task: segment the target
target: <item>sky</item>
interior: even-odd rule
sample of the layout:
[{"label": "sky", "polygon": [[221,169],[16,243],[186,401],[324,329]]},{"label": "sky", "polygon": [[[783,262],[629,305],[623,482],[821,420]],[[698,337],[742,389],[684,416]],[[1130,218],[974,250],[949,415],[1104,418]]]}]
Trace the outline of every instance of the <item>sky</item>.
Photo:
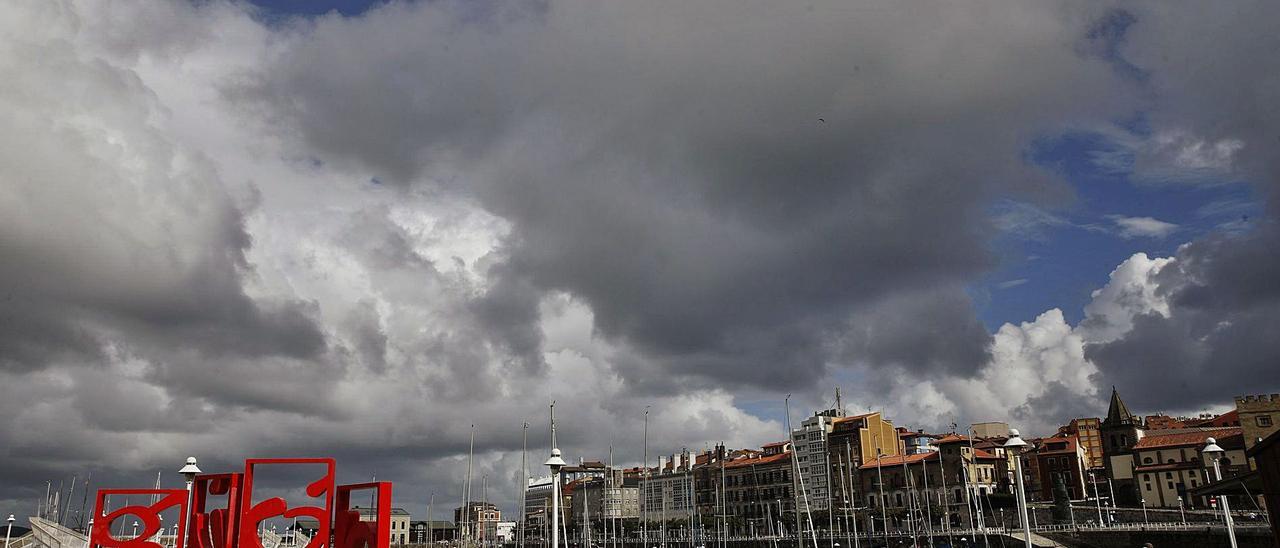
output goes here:
[{"label": "sky", "polygon": [[177,468],[191,454],[209,471],[236,469],[245,457],[333,455],[342,481],[394,480],[396,504],[423,516],[428,498],[459,503],[469,441],[475,435],[476,478],[486,475],[493,500],[513,510],[525,433],[533,464],[548,452],[548,404],[554,399],[565,456],[639,463],[647,424],[650,456],[715,445],[753,447],[785,437],[784,400],[794,420],[834,403],[836,386],[849,410],[879,409],[898,424],[932,430],[996,419],[1039,435],[1076,416],[1101,416],[1112,385],[1137,412],[1195,413],[1225,409],[1236,394],[1280,392],[1280,233],[1276,193],[1280,172],[1280,64],[1273,2],[1177,6],[1163,2],[807,2],[303,2],[19,0],[0,9],[0,324],[0,513],[29,514],[48,482],[92,475],[95,486],[178,484]]}]

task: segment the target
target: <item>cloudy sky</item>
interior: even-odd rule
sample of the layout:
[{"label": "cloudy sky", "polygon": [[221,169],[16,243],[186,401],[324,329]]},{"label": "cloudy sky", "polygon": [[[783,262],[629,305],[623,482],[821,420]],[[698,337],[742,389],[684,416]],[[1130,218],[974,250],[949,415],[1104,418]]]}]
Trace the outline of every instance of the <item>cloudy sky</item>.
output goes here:
[{"label": "cloudy sky", "polygon": [[341,480],[393,479],[398,503],[420,516],[433,492],[440,508],[458,502],[471,424],[476,434],[476,477],[489,476],[490,497],[507,505],[517,488],[523,423],[535,463],[546,457],[548,401],[556,400],[566,455],[638,463],[647,407],[651,455],[717,443],[752,447],[784,436],[782,402],[791,393],[794,418],[831,404],[838,385],[852,410],[883,409],[896,423],[932,429],[1000,418],[1038,433],[1080,414],[1098,415],[1113,384],[1136,411],[1194,412],[1222,409],[1236,394],[1280,391],[1280,201],[1280,39],[1275,2],[1211,4],[984,1],[957,3],[480,1],[311,2],[22,0],[0,3],[0,420],[0,512],[30,513],[46,482],[92,473],[98,485],[146,485],[159,469],[173,485],[183,456],[197,455],[207,470],[229,469],[246,456],[336,456]]}]

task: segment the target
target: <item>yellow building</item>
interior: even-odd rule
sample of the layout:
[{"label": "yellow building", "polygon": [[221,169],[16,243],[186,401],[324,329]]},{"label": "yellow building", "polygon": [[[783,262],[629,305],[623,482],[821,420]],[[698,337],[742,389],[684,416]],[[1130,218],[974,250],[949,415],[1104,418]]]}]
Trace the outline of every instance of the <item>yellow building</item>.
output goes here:
[{"label": "yellow building", "polygon": [[1100,431],[1101,420],[1097,418],[1076,418],[1066,425],[1059,428],[1060,435],[1077,437],[1080,447],[1085,451],[1086,465],[1089,469],[1104,469],[1105,462],[1102,439]]},{"label": "yellow building", "polygon": [[829,459],[833,466],[843,462],[851,470],[862,464],[876,459],[880,455],[889,456],[902,455],[905,450],[892,421],[885,420],[878,411],[865,414],[834,419],[828,439]]}]

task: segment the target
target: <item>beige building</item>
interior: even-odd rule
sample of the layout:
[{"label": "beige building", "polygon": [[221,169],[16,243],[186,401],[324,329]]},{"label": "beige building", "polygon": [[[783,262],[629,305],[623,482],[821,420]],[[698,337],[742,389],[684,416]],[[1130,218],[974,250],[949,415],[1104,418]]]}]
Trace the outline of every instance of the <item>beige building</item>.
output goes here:
[{"label": "beige building", "polygon": [[965,525],[972,513],[968,510],[976,496],[980,500],[997,491],[998,478],[997,463],[1001,458],[981,449],[970,448],[965,437],[951,435],[940,439],[940,451],[907,455],[890,456],[869,460],[858,469],[859,501],[865,505],[859,520],[863,531],[884,531],[904,528],[909,515],[916,523],[925,515],[936,521],[948,522],[955,526]]},{"label": "beige building", "polygon": [[1280,394],[1237,396],[1235,401],[1246,450],[1250,449],[1260,441],[1280,428]]},{"label": "beige building", "polygon": [[1224,478],[1231,477],[1247,469],[1243,439],[1240,428],[1174,430],[1169,433],[1150,434],[1142,438],[1133,448],[1133,458],[1136,464],[1133,472],[1141,499],[1150,507],[1178,508],[1180,496],[1183,504],[1189,507],[1205,507],[1207,503],[1202,500],[1192,500],[1188,492],[1209,482],[1213,475],[1212,463],[1204,461],[1202,452],[1208,437],[1212,437],[1227,453],[1220,461]]},{"label": "beige building", "polygon": [[973,435],[978,438],[1007,438],[1010,430],[1008,423],[1002,422],[984,422],[971,425]]}]

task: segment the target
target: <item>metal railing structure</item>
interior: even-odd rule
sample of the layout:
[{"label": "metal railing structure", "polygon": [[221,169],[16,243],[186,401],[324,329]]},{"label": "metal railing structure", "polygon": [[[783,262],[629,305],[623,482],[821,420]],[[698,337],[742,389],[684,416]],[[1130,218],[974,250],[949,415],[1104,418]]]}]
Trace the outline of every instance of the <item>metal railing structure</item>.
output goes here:
[{"label": "metal railing structure", "polygon": [[9,543],[9,548],[38,548],[38,546],[34,532],[29,532],[19,537],[12,538]]},{"label": "metal railing structure", "polygon": [[86,548],[88,543],[88,537],[84,534],[71,529],[52,521],[37,517],[30,517],[31,534],[34,543],[29,546],[38,546],[44,548]]},{"label": "metal railing structure", "polygon": [[[1149,523],[1118,523],[1102,526],[1095,524],[1059,524],[1034,526],[1030,528],[1032,533],[1132,531],[1212,531],[1225,533],[1225,524],[1209,522],[1153,522]],[[930,536],[936,539],[943,539],[949,536],[973,538],[980,537],[984,534],[994,536],[1000,535],[1021,537],[1021,527],[1015,525],[1010,527],[964,528],[953,528],[949,530],[935,530]],[[818,531],[819,546],[829,546],[832,539],[844,546],[844,541],[855,537],[864,542],[879,539],[901,539],[910,536],[907,530],[892,530],[869,533],[861,531],[856,535],[849,533],[828,534],[824,531]],[[719,540],[731,542],[776,542],[780,545],[796,542],[796,533],[776,535],[732,535]],[[1269,526],[1263,522],[1235,524],[1237,530],[1269,530]],[[677,546],[682,543],[687,545],[691,539],[687,535],[668,535],[665,542],[669,546]],[[619,543],[631,545],[642,543],[638,536],[611,539]],[[716,540],[715,535],[696,535],[692,540],[696,543],[706,543]],[[802,537],[807,544],[810,534],[806,531]],[[917,530],[916,537],[923,538],[927,535]],[[578,546],[579,542],[573,541],[570,546]],[[656,544],[650,539],[650,544]]]}]

